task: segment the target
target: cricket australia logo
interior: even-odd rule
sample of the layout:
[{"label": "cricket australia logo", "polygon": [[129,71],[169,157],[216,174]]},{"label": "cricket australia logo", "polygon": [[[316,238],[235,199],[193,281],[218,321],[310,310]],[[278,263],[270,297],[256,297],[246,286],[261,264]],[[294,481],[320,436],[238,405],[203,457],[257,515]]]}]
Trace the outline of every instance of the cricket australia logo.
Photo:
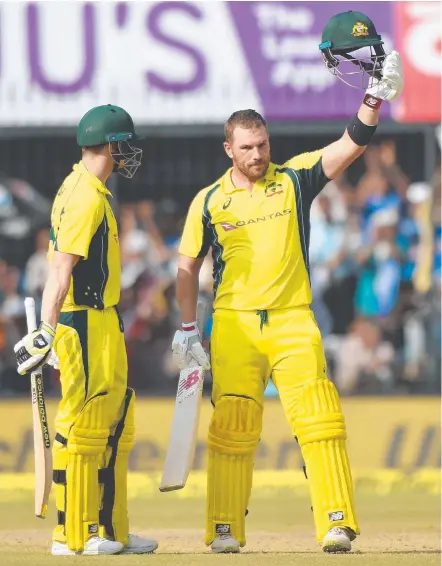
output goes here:
[{"label": "cricket australia logo", "polygon": [[266,197],[270,197],[283,193],[283,185],[280,183],[272,182],[266,187],[265,192]]},{"label": "cricket australia logo", "polygon": [[366,25],[359,21],[354,24],[352,31],[352,35],[356,37],[363,36],[367,36],[369,35],[368,28]]}]

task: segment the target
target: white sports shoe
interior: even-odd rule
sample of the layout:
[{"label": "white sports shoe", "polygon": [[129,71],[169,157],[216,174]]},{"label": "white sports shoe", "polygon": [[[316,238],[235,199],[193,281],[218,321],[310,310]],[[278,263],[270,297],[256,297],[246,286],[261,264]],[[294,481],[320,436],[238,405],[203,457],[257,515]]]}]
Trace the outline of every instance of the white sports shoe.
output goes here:
[{"label": "white sports shoe", "polygon": [[123,548],[123,544],[119,542],[110,540],[96,536],[94,536],[87,540],[83,551],[74,551],[68,548],[67,544],[54,541],[52,545],[51,554],[54,555],[64,556],[77,555],[109,555],[118,554]]},{"label": "white sports shoe", "polygon": [[130,533],[129,532],[128,543],[122,550],[121,554],[142,554],[153,553],[158,547],[157,541],[151,539],[147,539]]},{"label": "white sports shoe", "polygon": [[240,553],[240,544],[233,536],[229,535],[220,535],[212,542],[211,547],[213,553]]},{"label": "white sports shoe", "polygon": [[323,540],[322,544],[322,548],[324,552],[333,553],[338,553],[349,552],[351,549],[351,542],[357,537],[353,530],[347,527],[333,527],[328,531]]}]

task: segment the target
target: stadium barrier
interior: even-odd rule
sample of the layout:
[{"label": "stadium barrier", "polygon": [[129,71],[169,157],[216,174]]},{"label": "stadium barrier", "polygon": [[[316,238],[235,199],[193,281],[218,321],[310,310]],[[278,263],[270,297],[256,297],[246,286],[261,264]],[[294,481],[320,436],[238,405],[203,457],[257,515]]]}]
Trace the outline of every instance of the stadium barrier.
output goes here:
[{"label": "stadium barrier", "polygon": [[[433,469],[424,469],[409,474],[396,470],[388,470],[384,469],[368,473],[354,472],[354,481],[356,494],[366,494],[383,497],[392,494],[406,494],[413,493],[432,495],[440,497],[441,491],[441,478],[440,471]],[[206,497],[206,474],[202,471],[192,471],[184,489],[160,495],[159,489],[161,473],[157,472],[144,473],[136,472],[130,472],[128,480],[128,496],[130,500],[134,500],[156,496],[166,499],[171,497],[175,499],[200,498]],[[299,497],[308,497],[308,485],[303,472],[283,470],[258,470],[254,472],[253,491],[253,497],[260,498],[275,497],[278,491],[290,492]],[[9,474],[1,473],[0,478],[0,503],[32,500],[34,491],[34,477],[33,473]],[[55,496],[55,490],[51,491],[51,501]]]},{"label": "stadium barrier", "polygon": [[[398,471],[407,474],[423,469],[440,469],[441,443],[441,431],[440,401],[438,397],[409,397],[399,398],[377,397],[354,397],[343,399],[342,403],[348,430],[348,444],[353,470],[364,474],[384,469]],[[154,472],[162,469],[173,414],[174,400],[138,398],[136,408],[136,444],[130,458],[130,469],[134,472]],[[33,472],[31,405],[27,399],[16,400],[4,400],[0,402],[0,472],[7,473]],[[263,434],[258,448],[255,470],[302,470],[302,459],[298,445],[292,438],[278,399],[267,399],[265,403]],[[212,411],[209,399],[204,398],[201,412],[198,441],[193,469],[204,471],[206,462],[205,437]],[[49,424],[53,422],[57,406],[56,400],[49,400],[48,405]]]}]

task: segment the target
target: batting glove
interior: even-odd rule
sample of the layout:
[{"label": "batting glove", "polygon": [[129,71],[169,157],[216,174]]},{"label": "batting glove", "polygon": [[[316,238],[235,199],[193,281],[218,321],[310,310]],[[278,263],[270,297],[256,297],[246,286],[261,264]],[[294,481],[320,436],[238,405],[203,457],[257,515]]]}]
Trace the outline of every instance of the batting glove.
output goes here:
[{"label": "batting glove", "polygon": [[382,80],[374,79],[374,85],[368,89],[367,88],[366,94],[380,100],[391,102],[401,95],[404,87],[404,79],[401,59],[400,55],[397,51],[393,51],[386,56],[382,71]]},{"label": "batting glove", "polygon": [[190,323],[183,324],[181,330],[176,331],[172,344],[172,350],[173,358],[180,370],[197,365],[202,367],[205,370],[210,370],[210,364],[209,357],[201,343],[201,339],[197,324],[196,322]]},{"label": "batting glove", "polygon": [[51,356],[52,347],[55,335],[55,329],[48,324],[41,322],[38,328],[33,332],[28,334],[17,343],[14,348],[17,361],[17,370],[20,375],[24,375],[35,371],[45,364]]}]

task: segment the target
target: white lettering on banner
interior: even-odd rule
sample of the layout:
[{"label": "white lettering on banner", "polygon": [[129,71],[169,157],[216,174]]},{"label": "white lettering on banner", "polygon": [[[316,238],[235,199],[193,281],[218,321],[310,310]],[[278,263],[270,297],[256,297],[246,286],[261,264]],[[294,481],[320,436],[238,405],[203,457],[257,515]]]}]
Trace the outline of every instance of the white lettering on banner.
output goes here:
[{"label": "white lettering on banner", "polygon": [[323,72],[325,69],[323,65],[301,64],[295,64],[289,61],[279,61],[273,67],[271,73],[271,79],[272,85],[277,87],[288,86],[299,92],[310,90],[321,91],[325,90],[329,84],[333,81],[333,76],[328,72]]},{"label": "white lettering on banner", "polygon": [[[261,48],[263,56],[273,63],[270,73],[271,84],[275,87],[287,86],[297,92],[302,92],[310,90],[320,92],[325,90],[334,83],[335,79],[331,73],[325,68],[321,57],[318,57],[318,39],[317,34],[309,34],[315,22],[315,14],[306,7],[290,7],[280,4],[263,3],[254,5],[254,14],[257,19],[258,26],[262,32],[261,37]],[[307,35],[283,35],[285,32],[299,32]]]},{"label": "white lettering on banner", "polygon": [[[262,47],[264,56],[272,60],[285,59],[289,59],[293,57],[304,58],[302,57],[310,58],[314,54],[317,58],[318,52],[318,39],[316,35],[309,35],[302,37],[288,36],[284,37],[280,37],[276,34],[266,34],[263,38]],[[320,58],[321,67],[325,67],[324,66]]]},{"label": "white lettering on banner", "polygon": [[305,32],[309,30],[313,24],[314,20],[314,16],[312,12],[306,8],[302,7],[289,7],[285,5],[279,4],[272,5],[268,3],[262,3],[255,6],[255,12],[260,30],[264,31],[268,30],[281,31],[287,30]]},{"label": "white lettering on banner", "polygon": [[128,108],[137,124],[168,123],[223,122],[233,110],[243,106],[261,108],[242,50],[223,2],[208,3],[192,2],[138,2],[10,2],[1,4],[0,32],[2,39],[0,59],[0,125],[76,124],[80,116],[92,106],[111,102]]}]

